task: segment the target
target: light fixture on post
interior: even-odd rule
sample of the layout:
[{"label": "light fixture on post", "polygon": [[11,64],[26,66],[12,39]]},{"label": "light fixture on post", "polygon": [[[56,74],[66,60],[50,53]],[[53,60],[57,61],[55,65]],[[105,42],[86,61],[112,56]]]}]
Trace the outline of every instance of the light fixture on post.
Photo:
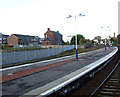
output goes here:
[{"label": "light fixture on post", "polygon": [[[107,30],[111,31],[109,25],[108,27],[104,29],[104,27],[100,27],[106,31],[109,31]],[[105,36],[105,51],[107,50],[106,43],[107,45],[106,40],[107,36]],[[110,38],[108,39],[109,43],[108,42],[109,46],[111,43],[110,42]]]},{"label": "light fixture on post", "polygon": [[[70,18],[74,17],[76,22],[76,19],[78,16],[83,17],[86,15],[84,14],[80,14],[76,15],[73,15],[75,16],[70,15],[66,18]],[[77,35],[75,35],[76,48],[76,61],[78,59],[78,55],[77,44]]]}]

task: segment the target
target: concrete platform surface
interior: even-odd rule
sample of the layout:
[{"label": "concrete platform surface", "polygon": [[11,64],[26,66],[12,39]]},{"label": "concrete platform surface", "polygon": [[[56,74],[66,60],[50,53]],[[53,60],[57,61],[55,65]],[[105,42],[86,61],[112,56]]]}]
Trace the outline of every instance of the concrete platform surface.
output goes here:
[{"label": "concrete platform surface", "polygon": [[[63,82],[64,81],[63,79],[67,80],[65,81],[69,80],[69,77],[74,78],[74,76],[83,71],[87,69],[89,67],[84,67],[89,65],[94,62],[95,62],[101,58],[104,57],[114,50],[114,48],[112,47],[110,48],[108,48],[107,51],[104,51],[104,48],[98,50],[85,53],[82,54],[82,56],[86,56],[87,57],[83,57],[77,60],[73,60],[69,62],[61,64],[60,65],[45,69],[38,72],[33,73],[25,76],[20,77],[16,79],[10,80],[7,81],[2,83],[2,91],[3,95],[21,95],[26,94],[30,95],[31,91],[34,91],[34,94],[32,95],[39,95],[52,88],[53,86],[54,85],[55,86]],[[36,89],[38,89],[39,87],[39,90],[35,90]],[[74,55],[73,57],[75,57]],[[52,85],[50,84],[54,84]],[[38,92],[39,91],[39,94]]]}]

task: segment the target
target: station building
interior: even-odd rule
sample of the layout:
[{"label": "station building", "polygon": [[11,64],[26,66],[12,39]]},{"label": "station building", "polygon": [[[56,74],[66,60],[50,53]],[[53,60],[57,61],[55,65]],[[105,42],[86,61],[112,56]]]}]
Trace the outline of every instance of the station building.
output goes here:
[{"label": "station building", "polygon": [[62,38],[62,34],[59,33],[59,31],[51,31],[49,27],[47,31],[44,35],[44,39],[42,43],[44,45],[64,45],[64,42]]}]

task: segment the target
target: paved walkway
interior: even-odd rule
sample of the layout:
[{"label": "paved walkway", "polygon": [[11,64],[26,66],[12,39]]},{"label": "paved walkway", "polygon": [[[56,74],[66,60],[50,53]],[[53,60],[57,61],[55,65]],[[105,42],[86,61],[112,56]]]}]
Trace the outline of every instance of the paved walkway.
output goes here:
[{"label": "paved walkway", "polygon": [[[14,73],[13,74],[11,73],[7,75],[2,76],[2,81],[0,82],[4,82],[7,81],[21,77],[31,74],[41,71],[47,69],[57,66],[61,65],[62,64],[70,62],[75,60],[77,59],[69,59],[71,60],[67,60],[62,62],[52,64],[45,66],[33,69],[23,71]],[[87,55],[85,56],[77,58],[79,59],[90,56],[91,55]]]}]

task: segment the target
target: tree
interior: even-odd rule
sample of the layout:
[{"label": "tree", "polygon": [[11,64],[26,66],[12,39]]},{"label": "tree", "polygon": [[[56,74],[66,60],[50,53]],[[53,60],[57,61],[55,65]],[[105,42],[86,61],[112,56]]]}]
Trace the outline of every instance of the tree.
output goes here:
[{"label": "tree", "polygon": [[86,44],[92,44],[93,43],[92,40],[88,39],[86,39]]},{"label": "tree", "polygon": [[[84,36],[80,34],[77,34],[77,44],[79,44],[80,39],[84,39],[85,40]],[[75,37],[74,35],[71,39],[70,45],[71,44],[75,44]]]},{"label": "tree", "polygon": [[86,43],[86,39],[82,38],[79,40],[79,44],[82,45]]},{"label": "tree", "polygon": [[97,36],[93,39],[96,40],[98,41],[99,44],[101,41],[101,36]]},{"label": "tree", "polygon": [[117,38],[110,37],[112,38],[110,40],[113,45],[113,46],[117,45]]},{"label": "tree", "polygon": [[95,43],[93,39],[91,43],[94,44]]},{"label": "tree", "polygon": [[67,42],[64,43],[67,45],[69,45],[70,44],[68,40]]}]

